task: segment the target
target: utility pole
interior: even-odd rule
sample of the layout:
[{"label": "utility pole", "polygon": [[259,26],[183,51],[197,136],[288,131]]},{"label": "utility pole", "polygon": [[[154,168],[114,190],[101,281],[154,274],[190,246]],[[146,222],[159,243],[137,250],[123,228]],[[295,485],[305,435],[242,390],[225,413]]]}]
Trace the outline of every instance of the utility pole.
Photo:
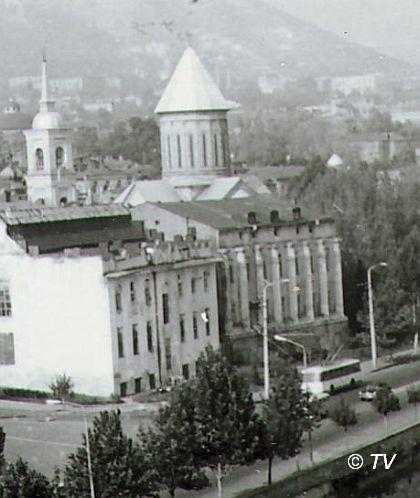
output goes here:
[{"label": "utility pole", "polygon": [[387,267],[387,262],[381,262],[376,264],[369,267],[367,272],[368,292],[369,319],[370,334],[371,344],[371,350],[372,364],[374,370],[377,366],[377,349],[375,327],[373,301],[372,278],[372,271],[379,267]]}]

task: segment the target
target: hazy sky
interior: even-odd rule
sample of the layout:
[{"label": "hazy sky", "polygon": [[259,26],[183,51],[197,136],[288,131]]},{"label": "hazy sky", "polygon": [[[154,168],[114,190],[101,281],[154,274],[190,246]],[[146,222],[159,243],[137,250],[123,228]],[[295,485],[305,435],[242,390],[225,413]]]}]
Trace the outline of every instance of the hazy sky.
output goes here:
[{"label": "hazy sky", "polygon": [[420,62],[420,0],[264,0],[283,9],[290,13],[353,41],[410,61]]}]

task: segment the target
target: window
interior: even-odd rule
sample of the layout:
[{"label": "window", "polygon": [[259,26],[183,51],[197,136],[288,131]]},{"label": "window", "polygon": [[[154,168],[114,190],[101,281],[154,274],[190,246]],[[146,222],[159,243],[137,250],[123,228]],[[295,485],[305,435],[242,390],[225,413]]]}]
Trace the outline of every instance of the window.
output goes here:
[{"label": "window", "polygon": [[211,309],[207,308],[205,310],[205,321],[206,335],[209,336],[210,336],[210,310]]},{"label": "window", "polygon": [[230,264],[229,267],[229,278],[231,283],[234,283],[234,271],[233,264]]},{"label": "window", "polygon": [[92,194],[97,192],[97,181],[93,181],[92,184],[91,188],[91,192]]},{"label": "window", "polygon": [[191,135],[189,136],[190,154],[190,159],[191,163],[190,163],[192,168],[194,168],[194,151],[193,136]]},{"label": "window", "polygon": [[197,314],[195,311],[193,314],[193,333],[194,339],[197,339],[198,337],[198,321]]},{"label": "window", "polygon": [[169,168],[172,169],[172,165],[171,148],[171,144],[170,137],[168,134],[167,139],[167,146],[168,162]]},{"label": "window", "polygon": [[61,167],[64,163],[65,153],[64,154],[64,149],[60,146],[56,148],[55,155],[56,165],[57,167]]},{"label": "window", "polygon": [[185,341],[185,319],[183,314],[181,314],[179,318],[180,336],[180,340],[183,344]]},{"label": "window", "polygon": [[115,294],[115,305],[117,313],[121,313],[122,309],[122,289],[121,285],[119,285],[116,287]]},{"label": "window", "polygon": [[153,352],[154,347],[153,344],[153,336],[152,325],[150,321],[148,321],[147,324],[147,344],[148,350],[149,352]]},{"label": "window", "polygon": [[133,304],[136,300],[136,294],[135,283],[136,282],[132,281],[130,283],[130,300]]},{"label": "window", "polygon": [[151,304],[151,296],[150,289],[147,283],[146,286],[144,290],[145,298],[145,302],[147,306],[150,306]]},{"label": "window", "polygon": [[163,318],[163,323],[165,324],[169,323],[170,317],[169,300],[169,296],[167,293],[163,293],[165,294],[162,294],[162,298]]},{"label": "window", "polygon": [[9,286],[8,282],[0,280],[0,317],[8,317],[12,315],[12,311],[10,293]]},{"label": "window", "polygon": [[183,290],[182,279],[181,275],[178,275],[177,278],[177,282],[178,296],[181,297],[183,296]]},{"label": "window", "polygon": [[150,389],[154,389],[156,388],[155,375],[153,374],[149,374],[149,383]]},{"label": "window", "polygon": [[191,279],[191,293],[194,294],[196,290],[196,279],[197,278],[193,277]]},{"label": "window", "polygon": [[120,393],[121,397],[123,397],[127,396],[127,384],[128,383],[124,382],[120,384]]},{"label": "window", "polygon": [[123,333],[123,329],[120,327],[117,328],[118,347],[118,356],[119,358],[123,358],[124,356],[124,352]]},{"label": "window", "polygon": [[296,275],[299,276],[300,274],[300,270],[299,257],[296,257],[295,260],[295,267]]},{"label": "window", "polygon": [[182,163],[181,146],[181,139],[179,135],[177,135],[177,144],[178,162],[178,168],[182,168]]},{"label": "window", "polygon": [[204,133],[203,133],[202,137],[203,151],[203,159],[204,167],[207,167],[207,150],[206,137]]},{"label": "window", "polygon": [[282,277],[283,273],[282,256],[280,253],[278,256],[279,269],[280,277]]},{"label": "window", "polygon": [[182,375],[186,381],[187,380],[189,379],[189,366],[188,364],[184,364],[183,366],[182,364]]},{"label": "window", "polygon": [[172,370],[171,351],[171,341],[170,337],[166,337],[165,340],[165,352],[166,366],[168,371]]},{"label": "window", "polygon": [[109,180],[106,180],[104,184],[103,189],[104,192],[108,190],[110,186],[110,184]]},{"label": "window", "polygon": [[138,329],[137,324],[133,324],[132,327],[132,336],[133,350],[133,354],[138,356],[139,352],[138,331]]},{"label": "window", "polygon": [[218,139],[216,133],[214,136],[214,150],[215,166],[218,166],[219,162],[218,157]]},{"label": "window", "polygon": [[44,167],[44,156],[43,151],[41,148],[37,148],[35,152],[36,168],[38,170],[42,170]]},{"label": "window", "polygon": [[209,273],[208,271],[204,271],[203,276],[203,282],[204,290],[207,291],[208,291],[209,281]]},{"label": "window", "polygon": [[0,333],[0,365],[15,365],[14,341],[14,337],[13,333]]},{"label": "window", "polygon": [[140,393],[141,391],[141,380],[143,379],[139,378],[135,378],[135,393]]}]

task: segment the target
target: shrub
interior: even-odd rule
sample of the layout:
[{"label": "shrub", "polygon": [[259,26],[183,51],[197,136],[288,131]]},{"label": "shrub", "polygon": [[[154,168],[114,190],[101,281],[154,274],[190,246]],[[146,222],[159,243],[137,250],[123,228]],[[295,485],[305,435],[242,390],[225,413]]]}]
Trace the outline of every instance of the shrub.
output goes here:
[{"label": "shrub", "polygon": [[57,375],[53,382],[49,386],[52,392],[54,397],[63,400],[70,398],[72,394],[74,385],[70,377],[64,373],[60,375]]},{"label": "shrub", "polygon": [[18,388],[8,387],[2,387],[0,390],[0,398],[14,398],[37,399],[45,399],[51,395],[47,392],[36,390]]}]

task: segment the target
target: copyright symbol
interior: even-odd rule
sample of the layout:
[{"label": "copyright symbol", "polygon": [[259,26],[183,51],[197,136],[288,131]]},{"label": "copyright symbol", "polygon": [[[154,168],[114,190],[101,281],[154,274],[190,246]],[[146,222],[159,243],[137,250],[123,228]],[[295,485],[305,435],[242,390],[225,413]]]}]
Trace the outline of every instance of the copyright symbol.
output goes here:
[{"label": "copyright symbol", "polygon": [[364,463],[363,458],[361,455],[357,454],[351,454],[348,458],[348,465],[350,469],[356,470],[361,469]]}]

